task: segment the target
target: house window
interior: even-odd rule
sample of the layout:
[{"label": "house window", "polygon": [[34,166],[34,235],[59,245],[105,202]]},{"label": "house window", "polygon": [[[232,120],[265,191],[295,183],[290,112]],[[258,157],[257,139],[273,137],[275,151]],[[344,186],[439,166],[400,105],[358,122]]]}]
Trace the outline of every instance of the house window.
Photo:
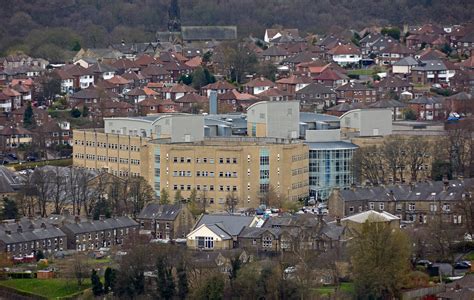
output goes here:
[{"label": "house window", "polygon": [[402,204],[401,203],[397,203],[396,205],[396,209],[397,211],[401,211],[402,209]]},{"label": "house window", "polygon": [[446,203],[444,204],[443,205],[443,209],[442,207],[443,211],[448,212],[450,211],[450,205]]},{"label": "house window", "polygon": [[382,210],[384,210],[384,203],[380,203],[379,205],[379,209]]},{"label": "house window", "polygon": [[214,245],[214,242],[213,237],[197,237],[197,242],[198,248],[209,249],[213,249]]},{"label": "house window", "polygon": [[408,206],[408,210],[410,211],[414,211],[415,209],[415,203],[410,203]]},{"label": "house window", "polygon": [[270,236],[264,236],[262,240],[262,244],[263,248],[271,248],[272,246],[272,237]]},{"label": "house window", "polygon": [[352,206],[350,207],[349,208],[349,212],[352,213],[354,212],[354,207]]},{"label": "house window", "polygon": [[375,205],[373,202],[370,202],[369,205],[369,209],[372,210],[374,209]]},{"label": "house window", "polygon": [[430,204],[430,211],[433,212],[437,211],[437,205],[435,204]]}]

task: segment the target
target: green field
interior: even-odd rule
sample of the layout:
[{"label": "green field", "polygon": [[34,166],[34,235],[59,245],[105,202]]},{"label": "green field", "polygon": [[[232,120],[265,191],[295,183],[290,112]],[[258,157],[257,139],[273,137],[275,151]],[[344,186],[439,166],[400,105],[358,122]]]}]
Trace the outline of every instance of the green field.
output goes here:
[{"label": "green field", "polygon": [[69,296],[75,294],[84,290],[90,287],[90,280],[85,279],[81,287],[78,286],[76,280],[54,279],[12,279],[4,281],[0,281],[0,285],[8,287],[24,292],[45,297],[49,299],[59,298]]},{"label": "green field", "polygon": [[[324,286],[326,287],[322,287],[314,289],[312,290],[314,291],[318,294],[322,296],[327,296],[333,294],[335,291],[335,287],[333,286]],[[354,294],[354,284],[349,282],[350,283],[341,283],[339,289],[341,291],[345,293],[352,294]]]},{"label": "green field", "polygon": [[17,171],[39,167],[47,165],[56,166],[68,166],[72,165],[72,159],[60,159],[56,160],[39,161],[35,162],[25,162],[21,164],[12,164],[8,165],[8,167],[12,167]]}]

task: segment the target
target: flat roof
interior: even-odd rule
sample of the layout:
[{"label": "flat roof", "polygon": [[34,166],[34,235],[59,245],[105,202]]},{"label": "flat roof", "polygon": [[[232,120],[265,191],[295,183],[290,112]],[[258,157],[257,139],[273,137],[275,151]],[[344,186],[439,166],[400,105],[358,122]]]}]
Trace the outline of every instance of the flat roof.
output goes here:
[{"label": "flat roof", "polygon": [[347,149],[354,149],[358,148],[358,146],[350,142],[338,141],[334,141],[332,142],[305,142],[309,147],[310,150],[328,150]]}]

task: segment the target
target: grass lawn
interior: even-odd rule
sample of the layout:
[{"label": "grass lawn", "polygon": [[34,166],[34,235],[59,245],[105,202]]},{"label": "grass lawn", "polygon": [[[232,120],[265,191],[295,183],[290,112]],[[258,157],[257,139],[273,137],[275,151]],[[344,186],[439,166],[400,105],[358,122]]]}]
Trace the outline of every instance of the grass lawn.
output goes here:
[{"label": "grass lawn", "polygon": [[16,289],[20,291],[26,292],[42,296],[51,299],[71,295],[86,289],[90,287],[90,280],[85,279],[81,287],[78,286],[76,280],[68,280],[56,278],[54,279],[13,279],[4,281],[0,281],[0,285],[5,286]]},{"label": "grass lawn", "polygon": [[471,252],[469,253],[462,259],[472,261],[474,260],[474,252]]},{"label": "grass lawn", "polygon": [[12,167],[17,171],[18,171],[26,169],[48,165],[57,166],[67,166],[72,165],[72,159],[59,159],[57,160],[38,161],[36,162],[25,162],[21,164],[11,164],[7,166]]},{"label": "grass lawn", "polygon": [[374,70],[372,69],[358,69],[354,70],[348,70],[348,75],[364,75],[371,76],[375,74]]},{"label": "grass lawn", "polygon": [[[314,289],[312,289],[320,295],[323,296],[327,296],[333,294],[335,290],[335,287],[333,286],[326,286]],[[354,285],[353,283],[349,283],[345,282],[340,284],[340,290],[346,293],[350,294],[354,294]]]}]

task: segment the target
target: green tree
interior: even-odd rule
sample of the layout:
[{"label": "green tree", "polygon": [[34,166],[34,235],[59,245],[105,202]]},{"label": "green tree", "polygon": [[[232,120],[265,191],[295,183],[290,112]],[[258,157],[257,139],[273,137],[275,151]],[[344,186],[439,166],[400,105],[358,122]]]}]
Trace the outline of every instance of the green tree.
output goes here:
[{"label": "green tree", "polygon": [[450,181],[453,177],[453,169],[451,163],[444,161],[440,159],[435,159],[432,163],[431,174],[431,178],[436,181],[441,181],[446,175]]},{"label": "green tree", "polygon": [[35,126],[36,125],[36,121],[34,115],[32,107],[31,102],[28,102],[28,103],[23,115],[23,121],[24,127],[29,128],[31,128]]},{"label": "green tree", "polygon": [[14,200],[7,198],[9,197],[4,197],[3,200],[3,206],[1,214],[2,214],[2,219],[17,219],[18,217],[18,208],[16,203]]},{"label": "green tree", "polygon": [[94,207],[93,212],[93,219],[95,220],[99,220],[101,216],[105,216],[106,218],[110,218],[111,216],[111,211],[109,203],[102,197],[97,201],[97,202]]},{"label": "green tree", "polygon": [[174,279],[172,273],[172,267],[168,263],[164,256],[158,257],[156,266],[157,270],[157,286],[159,294],[162,299],[172,299],[175,293],[175,286]]},{"label": "green tree", "polygon": [[96,270],[94,269],[92,269],[91,277],[92,291],[94,295],[94,296],[98,296],[102,294],[104,292],[102,283],[101,282]]},{"label": "green tree", "polygon": [[397,40],[401,39],[400,38],[400,29],[396,27],[390,27],[386,28],[382,28],[381,32],[383,35],[387,35]]},{"label": "green tree", "polygon": [[73,45],[71,49],[72,51],[76,51],[76,52],[80,50],[81,50],[82,47],[81,46],[80,42],[76,40]]},{"label": "green tree", "polygon": [[104,274],[104,292],[107,293],[113,290],[114,290],[115,285],[116,281],[116,270],[109,267],[107,267]]},{"label": "green tree", "polygon": [[160,198],[159,200],[160,204],[168,204],[170,203],[169,194],[167,190],[163,188],[160,193]]},{"label": "green tree", "polygon": [[81,111],[79,109],[75,108],[74,108],[70,111],[70,115],[74,118],[79,118],[81,115]]},{"label": "green tree", "polygon": [[40,250],[39,250],[35,253],[35,257],[36,261],[38,261],[45,258],[44,253]]},{"label": "green tree", "polygon": [[405,283],[409,272],[410,246],[407,236],[403,232],[398,229],[393,229],[390,225],[383,222],[372,222],[368,221],[362,225],[360,232],[356,232],[349,248],[351,255],[352,270],[357,296],[361,299],[384,299],[397,297],[401,289]]},{"label": "green tree", "polygon": [[182,198],[181,191],[179,190],[177,190],[174,195],[174,203],[176,204],[180,204],[182,202]]},{"label": "green tree", "polygon": [[177,271],[177,276],[178,280],[177,285],[177,295],[179,299],[186,299],[187,295],[189,292],[188,281],[186,269],[183,262],[181,262],[178,267],[176,271]]},{"label": "green tree", "polygon": [[223,276],[220,274],[214,274],[201,281],[198,287],[194,291],[192,299],[205,300],[219,300],[224,299],[224,292],[225,282]]},{"label": "green tree", "polygon": [[84,117],[88,117],[89,115],[89,110],[88,106],[84,106],[83,108],[82,115]]},{"label": "green tree", "polygon": [[416,112],[415,111],[411,109],[408,109],[404,111],[404,116],[405,120],[416,120],[417,118]]}]

